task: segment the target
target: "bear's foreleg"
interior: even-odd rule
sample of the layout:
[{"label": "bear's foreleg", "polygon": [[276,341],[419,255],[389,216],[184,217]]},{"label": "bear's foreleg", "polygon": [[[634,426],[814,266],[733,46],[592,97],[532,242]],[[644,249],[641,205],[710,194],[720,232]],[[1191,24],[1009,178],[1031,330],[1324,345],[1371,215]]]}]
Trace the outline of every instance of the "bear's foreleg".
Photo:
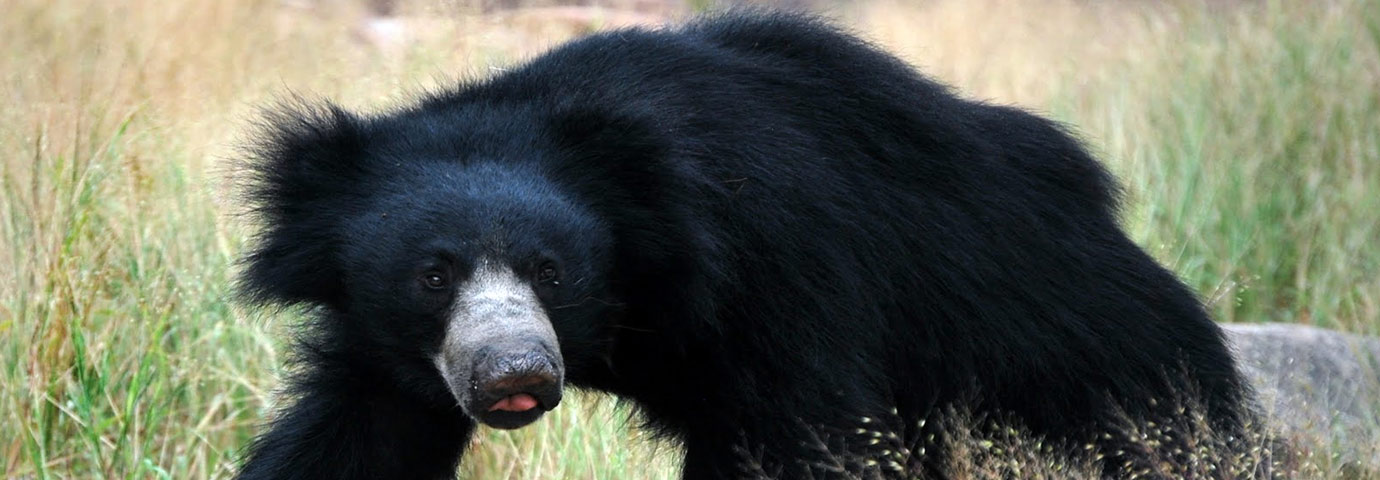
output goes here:
[{"label": "bear's foreleg", "polygon": [[376,478],[453,479],[459,459],[474,427],[473,422],[457,407],[446,409],[426,405],[382,382],[368,382],[343,372],[326,373],[319,368],[298,378],[294,385],[295,403],[280,412],[267,431],[252,444],[238,479],[353,479]]}]

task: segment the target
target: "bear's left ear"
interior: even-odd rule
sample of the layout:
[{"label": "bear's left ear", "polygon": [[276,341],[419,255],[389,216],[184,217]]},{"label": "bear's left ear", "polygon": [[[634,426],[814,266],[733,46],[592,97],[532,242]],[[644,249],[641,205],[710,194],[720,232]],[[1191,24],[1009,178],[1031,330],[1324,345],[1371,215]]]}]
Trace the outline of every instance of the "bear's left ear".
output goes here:
[{"label": "bear's left ear", "polygon": [[248,254],[244,258],[238,284],[240,296],[251,303],[280,305],[313,304],[342,309],[345,302],[344,277],[338,253],[341,239],[340,222],[356,213],[365,184],[361,181],[368,169],[365,132],[361,119],[333,105],[313,106],[300,100],[282,105],[266,114],[255,142],[246,149],[247,159],[235,173],[243,180],[241,187],[251,217],[257,220],[259,231]]}]

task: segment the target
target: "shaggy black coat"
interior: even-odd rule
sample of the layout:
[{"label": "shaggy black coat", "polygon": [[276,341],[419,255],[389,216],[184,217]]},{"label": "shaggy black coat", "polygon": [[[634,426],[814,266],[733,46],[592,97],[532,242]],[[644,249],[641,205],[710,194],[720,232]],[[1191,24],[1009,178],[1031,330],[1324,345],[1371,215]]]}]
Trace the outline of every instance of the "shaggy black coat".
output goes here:
[{"label": "shaggy black coat", "polygon": [[[1236,425],[1244,389],[1221,335],[1192,292],[1127,238],[1118,225],[1114,180],[1060,125],[1021,110],[964,100],[886,53],[820,22],[790,15],[719,15],[666,30],[628,29],[580,38],[492,78],[431,95],[412,106],[381,115],[356,115],[328,106],[287,108],[272,116],[249,167],[251,203],[265,225],[246,260],[242,291],[257,304],[314,306],[288,405],[253,446],[240,478],[450,478],[473,429],[427,359],[442,339],[436,308],[400,289],[397,270],[434,239],[465,238],[487,228],[503,228],[508,253],[540,250],[564,259],[572,283],[543,300],[565,356],[567,384],[614,394],[635,404],[650,426],[685,448],[684,478],[728,478],[761,471],[787,478],[830,475],[831,455],[857,474],[879,456],[896,442],[870,442],[854,433],[883,424],[903,439],[918,439],[953,405],[1010,419],[1052,439],[1081,444],[1116,426],[1121,412],[1136,420],[1158,418],[1153,401],[1188,393],[1215,425]],[[932,447],[905,467],[935,474],[942,452]],[[461,270],[478,253],[461,249],[447,257]]]}]

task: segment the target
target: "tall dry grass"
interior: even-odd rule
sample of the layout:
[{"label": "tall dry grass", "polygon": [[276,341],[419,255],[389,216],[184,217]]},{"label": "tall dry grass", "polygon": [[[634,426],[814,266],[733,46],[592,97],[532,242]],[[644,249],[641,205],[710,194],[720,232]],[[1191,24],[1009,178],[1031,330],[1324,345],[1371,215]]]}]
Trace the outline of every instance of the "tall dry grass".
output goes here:
[{"label": "tall dry grass", "polygon": [[[230,280],[245,231],[235,216],[224,168],[258,106],[287,91],[335,98],[350,108],[383,109],[415,92],[500,67],[604,21],[524,14],[476,18],[467,8],[413,6],[408,36],[369,44],[360,6],[340,1],[325,9],[269,0],[210,1],[0,0],[0,203],[0,478],[210,478],[233,473],[235,455],[272,407],[287,318],[264,318],[230,304]],[[845,22],[973,97],[1029,106],[1075,125],[1126,182],[1130,193],[1126,221],[1136,238],[1203,293],[1220,319],[1301,321],[1371,332],[1380,331],[1380,248],[1374,247],[1380,213],[1380,2],[1372,0],[1305,2],[1020,2],[952,0],[921,3],[877,1],[835,9]],[[586,399],[519,433],[482,432],[472,447],[464,473],[481,478],[664,478],[674,476],[677,451],[647,445],[610,405]]]}]

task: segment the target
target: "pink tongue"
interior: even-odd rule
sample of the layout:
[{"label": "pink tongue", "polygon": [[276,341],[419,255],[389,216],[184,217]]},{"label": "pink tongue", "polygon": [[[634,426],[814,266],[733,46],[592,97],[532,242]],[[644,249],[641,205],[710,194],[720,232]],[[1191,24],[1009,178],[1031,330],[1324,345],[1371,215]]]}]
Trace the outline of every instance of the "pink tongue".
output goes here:
[{"label": "pink tongue", "polygon": [[499,411],[522,412],[530,410],[536,407],[538,403],[536,399],[530,395],[525,393],[519,393],[501,399],[490,407],[488,411]]}]

